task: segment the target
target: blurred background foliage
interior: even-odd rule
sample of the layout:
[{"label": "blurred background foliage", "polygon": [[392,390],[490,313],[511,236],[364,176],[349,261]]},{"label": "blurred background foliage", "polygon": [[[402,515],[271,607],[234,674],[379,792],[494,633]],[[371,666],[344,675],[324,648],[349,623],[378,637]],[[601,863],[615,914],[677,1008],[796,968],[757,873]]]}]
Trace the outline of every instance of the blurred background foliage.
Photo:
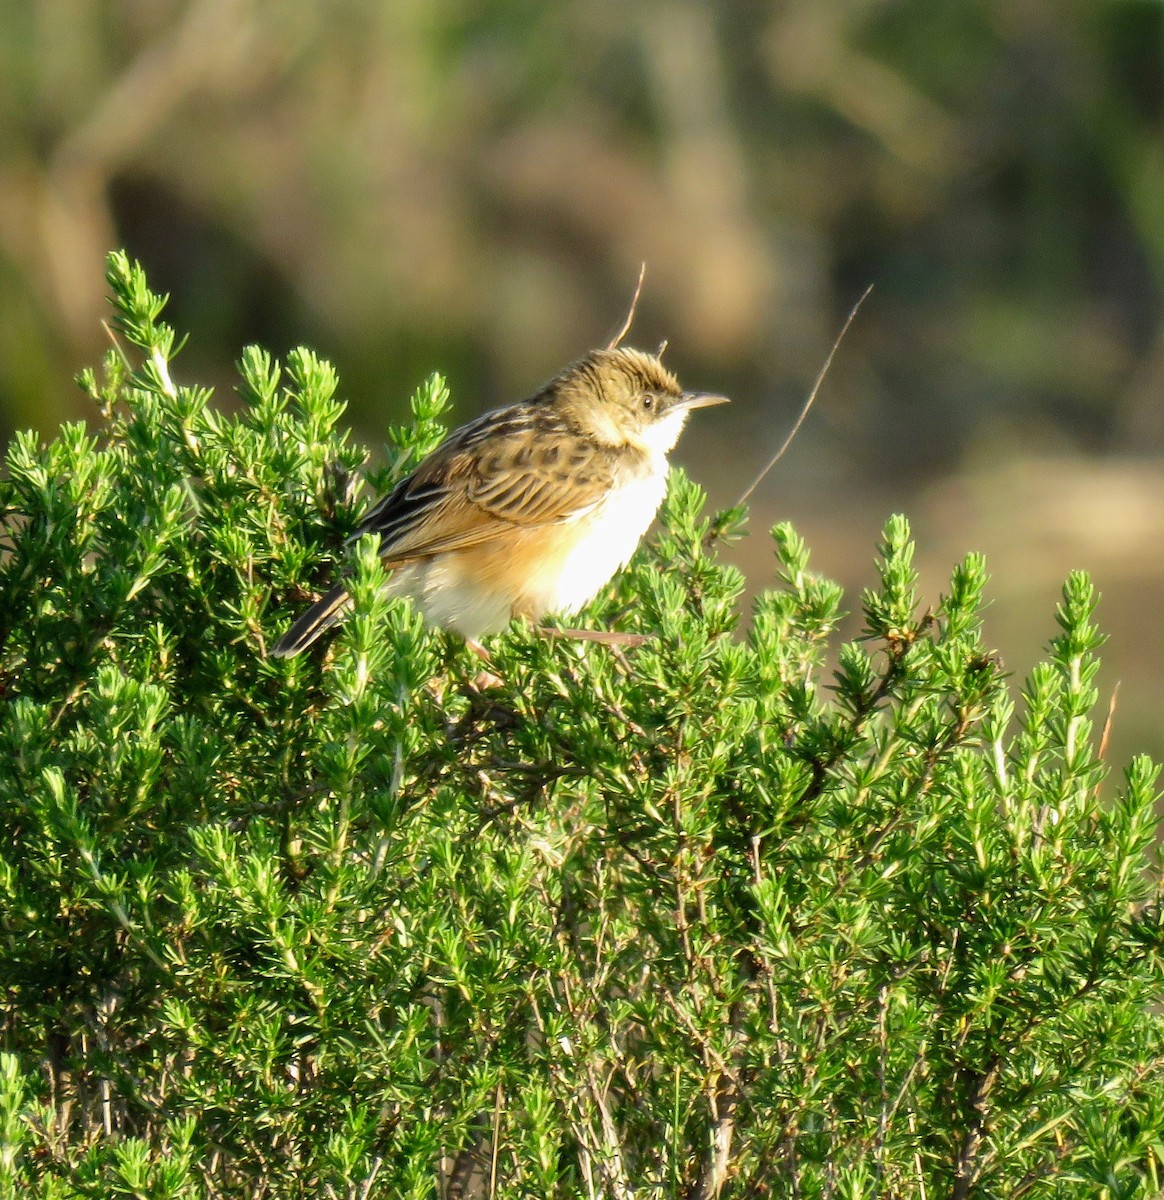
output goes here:
[{"label": "blurred background foliage", "polygon": [[337,363],[358,432],[374,445],[430,369],[448,372],[460,418],[521,395],[618,326],[643,259],[649,276],[631,343],[670,342],[666,357],[690,385],[728,391],[737,403],[690,433],[680,455],[721,506],[732,503],[783,435],[850,304],[870,282],[876,285],[797,444],[755,498],[753,536],[731,552],[757,585],[771,573],[764,526],[788,517],[809,537],[817,568],[853,587],[869,581],[878,528],[893,508],[913,515],[933,593],[966,549],[985,549],[996,578],[988,634],[1020,673],[1052,632],[1045,620],[1068,568],[1090,568],[1106,597],[1100,620],[1112,634],[1101,686],[1124,679],[1113,753],[1164,752],[1158,700],[1164,664],[1159,598],[1164,587],[1164,332],[1159,301],[1164,256],[1164,7],[1156,0],[575,0],[561,6],[514,0],[0,0],[0,433],[30,425],[46,432],[86,408],[70,377],[104,349],[103,254],[124,245],[172,297],[171,320],[193,333],[178,376],[220,383],[219,402],[231,405],[230,364],[251,340],[279,354],[304,341]]}]

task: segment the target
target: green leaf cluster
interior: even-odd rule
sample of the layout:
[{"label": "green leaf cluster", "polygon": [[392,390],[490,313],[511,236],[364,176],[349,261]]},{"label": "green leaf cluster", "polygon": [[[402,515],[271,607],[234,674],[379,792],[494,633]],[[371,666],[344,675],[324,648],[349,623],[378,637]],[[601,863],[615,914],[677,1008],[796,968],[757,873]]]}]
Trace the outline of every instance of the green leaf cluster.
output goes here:
[{"label": "green leaf cluster", "polygon": [[742,626],[740,573],[716,560],[702,493],[676,471],[657,538],[584,617],[650,636],[626,654],[547,638],[519,625],[493,642],[489,671],[452,637],[428,629],[407,602],[385,599],[375,545],[362,542],[348,557],[354,613],[328,649],[286,661],[266,653],[315,583],[331,577],[372,486],[398,478],[439,440],[447,393],[436,376],[414,396],[415,425],[390,433],[386,468],[373,474],[341,432],[335,373],[307,350],[278,363],[254,347],[243,354],[237,413],[211,408],[207,391],[173,383],[174,337],[138,266],[114,254],[109,272],[118,329],[129,347],[82,380],[103,414],[98,432],[67,425],[50,445],[15,439],[0,487],[0,1198],[435,1197],[1146,1197],[1158,1194],[1164,1165],[1159,878],[1154,859],[1156,768],[1141,758],[1109,784],[1097,728],[1095,593],[1082,574],[1067,580],[1048,657],[1016,695],[980,637],[985,563],[970,555],[933,611],[921,611],[907,522],[888,521],[859,639],[835,647],[841,590],[810,572],[807,548],[790,526],[774,530],[777,579]]}]

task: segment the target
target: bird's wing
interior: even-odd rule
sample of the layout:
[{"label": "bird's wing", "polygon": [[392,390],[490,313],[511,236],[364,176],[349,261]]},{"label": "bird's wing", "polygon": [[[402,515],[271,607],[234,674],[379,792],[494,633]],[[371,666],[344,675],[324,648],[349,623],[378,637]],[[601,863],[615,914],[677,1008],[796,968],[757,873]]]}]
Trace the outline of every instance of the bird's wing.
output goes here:
[{"label": "bird's wing", "polygon": [[458,431],[367,513],[352,537],[379,532],[384,563],[391,566],[488,542],[516,529],[570,521],[597,507],[616,481],[615,460],[608,450],[564,428],[530,420],[519,408],[490,413]]}]

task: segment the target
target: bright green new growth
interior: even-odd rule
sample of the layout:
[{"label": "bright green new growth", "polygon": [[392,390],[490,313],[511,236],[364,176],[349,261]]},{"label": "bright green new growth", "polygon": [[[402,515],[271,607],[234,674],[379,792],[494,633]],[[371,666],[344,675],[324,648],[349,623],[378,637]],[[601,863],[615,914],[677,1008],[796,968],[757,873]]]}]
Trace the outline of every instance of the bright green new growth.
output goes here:
[{"label": "bright green new growth", "polygon": [[[16,438],[0,486],[0,934],[0,1197],[692,1197],[1152,1197],[1160,1190],[1164,1146],[1159,879],[1150,861],[1156,769],[1142,758],[1111,784],[1096,750],[1094,593],[1083,575],[1068,580],[1049,657],[1014,699],[978,634],[985,564],[969,556],[934,613],[919,613],[907,522],[888,522],[861,639],[829,653],[842,595],[808,571],[807,548],[787,525],[774,530],[779,577],[741,633],[741,577],[706,550],[702,493],[676,472],[660,534],[585,619],[653,635],[627,657],[512,630],[492,645],[500,688],[477,690],[478,659],[379,591],[383,572],[370,542],[352,554],[355,612],[327,652],[271,661],[264,652],[334,565],[364,503],[363,452],[335,430],[342,414],[332,368],[300,349],[281,367],[254,347],[243,353],[238,416],[208,408],[208,392],[173,383],[174,337],[138,266],[115,254],[108,265],[119,333],[132,348],[83,380],[104,417],[97,436],[70,425],[47,447]],[[375,490],[404,473],[439,441],[446,391],[436,376],[413,397],[414,427],[393,431]]]}]

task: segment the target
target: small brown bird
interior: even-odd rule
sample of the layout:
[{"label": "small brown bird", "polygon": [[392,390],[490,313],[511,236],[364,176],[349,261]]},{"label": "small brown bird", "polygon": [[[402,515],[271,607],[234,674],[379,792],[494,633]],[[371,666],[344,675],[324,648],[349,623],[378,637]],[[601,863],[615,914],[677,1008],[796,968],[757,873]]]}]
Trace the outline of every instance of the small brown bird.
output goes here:
[{"label": "small brown bird", "polygon": [[[597,349],[563,370],[530,399],[488,413],[454,431],[423,463],[371,509],[351,537],[378,532],[383,564],[394,571],[388,585],[389,594],[411,597],[431,624],[452,629],[470,642],[501,630],[517,615],[537,621],[549,612],[569,614],[583,607],[630,558],[657,513],[665,493],[669,455],[691,410],[727,402],[722,396],[685,392],[657,356],[626,348]],[[340,583],[302,614],[271,651],[280,658],[298,654],[343,617],[351,599]]]}]

